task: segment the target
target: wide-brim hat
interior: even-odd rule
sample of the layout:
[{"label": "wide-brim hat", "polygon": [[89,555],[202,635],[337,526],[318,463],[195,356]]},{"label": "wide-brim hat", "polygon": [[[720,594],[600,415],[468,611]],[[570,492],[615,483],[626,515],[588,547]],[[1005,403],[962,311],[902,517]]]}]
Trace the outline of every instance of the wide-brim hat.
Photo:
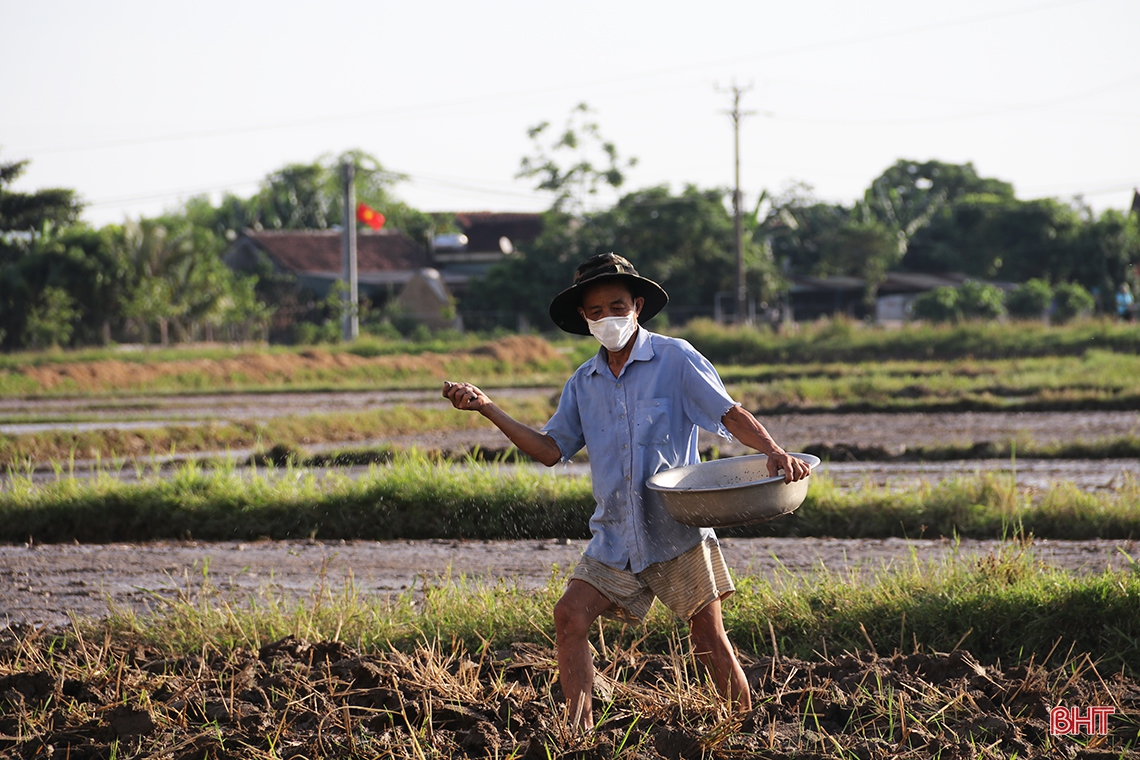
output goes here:
[{"label": "wide-brim hat", "polygon": [[620,279],[627,282],[633,296],[644,298],[644,306],[638,318],[639,324],[643,324],[651,319],[665,307],[669,299],[664,289],[657,283],[639,275],[633,265],[626,259],[613,253],[604,253],[589,258],[577,268],[572,285],[554,298],[549,308],[550,317],[562,330],[575,334],[590,335],[587,323],[578,311],[581,304],[582,293],[586,286],[606,279]]}]

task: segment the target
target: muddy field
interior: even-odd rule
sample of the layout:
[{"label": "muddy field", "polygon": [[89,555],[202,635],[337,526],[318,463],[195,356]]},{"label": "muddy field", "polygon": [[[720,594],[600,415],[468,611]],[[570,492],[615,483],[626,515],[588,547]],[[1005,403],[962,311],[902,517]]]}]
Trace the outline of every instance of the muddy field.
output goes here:
[{"label": "muddy field", "polygon": [[[987,442],[1026,441],[1046,444],[1140,436],[1140,412],[1090,412],[1046,413],[1016,413],[888,414],[794,414],[763,417],[764,423],[783,446],[793,451],[817,445],[875,447],[894,453],[913,446],[975,445]],[[1022,459],[931,462],[832,461],[828,473],[845,485],[868,484],[907,486],[980,471],[1015,470],[1021,483],[1030,487],[1044,487],[1057,480],[1074,480],[1081,489],[1094,490],[1117,487],[1127,473],[1138,474],[1137,460],[1036,460]],[[153,398],[162,419],[200,425],[212,419],[250,419],[310,411],[316,409],[359,410],[396,404],[443,405],[432,392],[375,392],[371,393],[287,394]],[[388,446],[451,453],[504,450],[509,442],[489,423],[478,429],[459,431],[420,431],[414,434],[308,446],[304,451],[313,455],[344,448],[362,449]],[[105,419],[80,423],[56,421],[0,425],[0,434],[34,430],[150,427],[164,423],[133,419],[112,402]],[[171,467],[189,458],[248,460],[254,450],[235,448],[226,451],[146,457],[143,473],[169,473]],[[81,478],[104,472],[131,480],[139,472],[133,463],[104,460],[69,461],[68,472]],[[701,449],[718,448],[723,456],[749,453],[745,447],[701,431]],[[76,400],[29,401],[30,408],[44,407],[32,415],[41,420],[66,411]],[[505,398],[521,400],[532,394],[547,393],[549,389],[497,391]],[[43,465],[29,473],[41,483],[56,478],[54,469]],[[354,471],[341,468],[337,471],[352,475]],[[7,476],[0,474],[0,488]]]},{"label": "muddy field", "polygon": [[[704,689],[690,659],[681,655],[643,654],[635,648],[599,651],[598,732],[584,737],[570,732],[561,717],[552,651],[528,645],[477,655],[359,653],[341,643],[286,640],[257,651],[209,651],[177,659],[127,641],[80,643],[47,656],[47,631],[76,615],[98,618],[113,604],[145,610],[201,585],[205,573],[226,599],[238,601],[266,587],[287,596],[307,595],[317,583],[351,581],[363,595],[407,593],[446,573],[537,587],[575,562],[584,545],[551,541],[293,542],[0,546],[0,626],[0,692],[0,757],[312,757],[681,758],[1139,758],[1140,684],[1077,659],[1051,672],[1030,664],[981,666],[966,653],[851,654],[808,662],[779,657],[746,660],[756,710],[732,717]],[[906,446],[1034,440],[1042,444],[1140,435],[1140,412],[782,415],[763,418],[778,440],[792,450],[817,443],[874,445],[895,453]],[[0,403],[1,432],[198,422],[374,408],[397,404],[442,405],[433,392],[157,396],[111,401],[45,400]],[[736,573],[806,572],[821,566],[836,571],[990,553],[994,542],[806,539],[726,539],[725,556]],[[833,462],[827,472],[842,485],[907,486],[980,471],[1016,469],[1019,483],[1031,488],[1069,479],[1085,490],[1111,489],[1137,472],[1136,460],[980,462]],[[1042,561],[1080,573],[1127,565],[1140,554],[1133,542],[1038,541],[1034,550]],[[1114,707],[1107,737],[1050,737],[1048,710],[1057,705]],[[434,431],[352,445],[389,445],[448,451],[504,446],[502,435],[489,428],[460,434]],[[498,391],[499,397],[551,396],[556,388]],[[701,445],[719,444],[725,455],[744,452],[707,436]],[[552,470],[552,477],[582,472],[579,466]]]},{"label": "muddy field", "polygon": [[[0,647],[0,752],[10,758],[170,757],[175,758],[315,758],[319,757],[579,759],[767,758],[771,760],[914,758],[1071,758],[1075,760],[1136,757],[1140,684],[1119,674],[1101,673],[1083,657],[1050,671],[1031,663],[986,668],[965,652],[896,654],[848,653],[811,662],[776,656],[744,660],[755,709],[730,715],[702,683],[691,657],[643,653],[635,648],[601,649],[595,695],[596,730],[584,736],[568,728],[551,650],[526,644],[473,656],[422,649],[415,653],[361,653],[340,642],[308,642],[290,637],[254,650],[209,651],[174,659],[144,646],[77,642],[48,656],[45,640],[15,634]],[[1050,710],[1056,706],[1105,707],[1092,729],[1106,735],[1051,736]]]},{"label": "muddy field", "polygon": [[[225,394],[189,396],[138,395],[127,398],[87,398],[0,399],[0,434],[15,434],[51,430],[126,429],[170,423],[201,424],[215,420],[261,420],[281,416],[380,409],[402,404],[445,409],[450,406],[434,391],[369,391],[365,392]],[[1026,440],[1044,444],[1140,436],[1140,411],[1082,412],[1048,412],[797,414],[760,415],[772,433],[789,448],[819,443],[877,446],[896,452],[905,446],[961,444]],[[533,398],[551,399],[559,388],[494,389],[492,398],[517,401]],[[483,445],[502,445],[502,438],[489,424],[483,433],[465,433]],[[452,433],[428,434],[427,443],[439,448],[459,445]],[[405,446],[418,440],[414,435],[393,442]],[[702,446],[720,443],[715,437],[702,438]]]}]

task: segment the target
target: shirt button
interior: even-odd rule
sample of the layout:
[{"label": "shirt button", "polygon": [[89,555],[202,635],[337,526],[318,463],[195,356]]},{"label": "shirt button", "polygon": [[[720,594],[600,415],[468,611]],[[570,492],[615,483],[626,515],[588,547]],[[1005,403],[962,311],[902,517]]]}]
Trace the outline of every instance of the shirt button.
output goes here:
[{"label": "shirt button", "polygon": [[630,477],[628,476],[626,476],[625,479],[627,482],[630,481]]},{"label": "shirt button", "polygon": [[620,414],[620,419],[625,419],[625,415],[623,413],[621,416]]},{"label": "shirt button", "polygon": [[619,382],[616,386],[619,390],[622,386]]}]

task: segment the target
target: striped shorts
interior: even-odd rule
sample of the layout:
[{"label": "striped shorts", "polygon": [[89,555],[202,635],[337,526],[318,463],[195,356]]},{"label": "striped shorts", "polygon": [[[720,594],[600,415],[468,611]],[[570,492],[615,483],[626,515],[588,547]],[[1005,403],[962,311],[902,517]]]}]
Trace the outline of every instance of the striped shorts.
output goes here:
[{"label": "striped shorts", "polygon": [[645,619],[655,597],[683,620],[687,621],[711,602],[727,597],[736,591],[716,540],[708,539],[673,559],[649,565],[644,571],[636,574],[627,569],[617,569],[584,555],[572,573],[571,580],[581,580],[592,586],[615,605],[602,615],[618,621],[640,623]]}]

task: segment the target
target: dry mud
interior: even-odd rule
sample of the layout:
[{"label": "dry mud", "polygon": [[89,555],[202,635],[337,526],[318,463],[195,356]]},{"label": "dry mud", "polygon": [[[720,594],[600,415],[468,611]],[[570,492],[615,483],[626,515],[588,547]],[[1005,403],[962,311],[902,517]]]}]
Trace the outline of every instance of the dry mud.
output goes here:
[{"label": "dry mud", "polygon": [[[584,736],[567,728],[551,650],[526,644],[473,656],[428,651],[363,654],[340,642],[308,642],[290,637],[255,650],[209,651],[173,659],[145,646],[76,643],[47,655],[45,642],[14,637],[0,648],[0,753],[18,758],[271,758],[364,757],[394,758],[511,757],[519,760],[706,759],[765,758],[771,760],[925,758],[1093,759],[1136,758],[1138,683],[1122,674],[1100,673],[1084,658],[1052,671],[1031,663],[986,667],[965,652],[877,655],[866,652],[808,661],[776,656],[744,661],[755,708],[732,716],[706,691],[688,657],[640,653],[636,648],[602,650],[595,693],[596,730]],[[1054,706],[1101,707],[1113,712],[1091,726],[1106,735],[1051,736],[1050,711]]]}]

